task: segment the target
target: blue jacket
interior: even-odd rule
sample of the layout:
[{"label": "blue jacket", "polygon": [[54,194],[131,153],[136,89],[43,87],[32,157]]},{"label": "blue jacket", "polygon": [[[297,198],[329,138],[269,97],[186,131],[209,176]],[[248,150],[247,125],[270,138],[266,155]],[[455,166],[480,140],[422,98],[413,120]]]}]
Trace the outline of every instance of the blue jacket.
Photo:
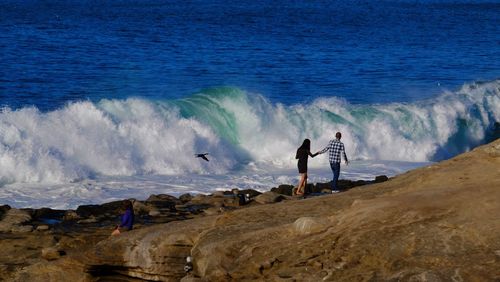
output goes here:
[{"label": "blue jacket", "polygon": [[121,222],[120,227],[124,227],[130,230],[133,228],[134,218],[134,214],[133,209],[129,208],[130,209],[127,209],[121,217]]}]

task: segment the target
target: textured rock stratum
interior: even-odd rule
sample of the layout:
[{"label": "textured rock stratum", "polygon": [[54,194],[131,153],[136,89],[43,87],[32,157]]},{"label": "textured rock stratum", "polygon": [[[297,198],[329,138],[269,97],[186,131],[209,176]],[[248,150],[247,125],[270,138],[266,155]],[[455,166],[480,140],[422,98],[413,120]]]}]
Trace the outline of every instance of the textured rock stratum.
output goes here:
[{"label": "textured rock stratum", "polygon": [[[113,281],[134,281],[140,279],[163,281],[261,281],[500,281],[500,140],[449,160],[411,171],[381,183],[354,188],[342,193],[298,200],[290,198],[271,204],[252,204],[247,207],[223,211],[217,214],[145,227],[114,237],[104,237],[96,244],[89,244],[79,253],[70,253],[58,259],[41,261],[27,266],[13,276],[13,280],[36,278],[37,272],[42,269],[46,281],[57,281],[61,277],[81,274],[77,281],[103,281],[107,278]],[[187,274],[183,271],[187,255],[192,257],[193,270]],[[55,243],[46,243],[43,248],[52,247]],[[58,242],[56,247],[60,250],[62,242]]]}]

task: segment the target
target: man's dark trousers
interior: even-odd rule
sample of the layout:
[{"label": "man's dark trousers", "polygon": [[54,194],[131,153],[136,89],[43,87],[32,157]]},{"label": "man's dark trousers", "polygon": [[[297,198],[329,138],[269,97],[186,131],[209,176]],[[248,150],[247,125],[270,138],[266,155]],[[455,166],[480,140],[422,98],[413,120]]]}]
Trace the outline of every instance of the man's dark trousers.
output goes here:
[{"label": "man's dark trousers", "polygon": [[331,168],[333,173],[332,190],[333,191],[337,191],[339,190],[337,184],[340,173],[340,163],[330,163]]}]

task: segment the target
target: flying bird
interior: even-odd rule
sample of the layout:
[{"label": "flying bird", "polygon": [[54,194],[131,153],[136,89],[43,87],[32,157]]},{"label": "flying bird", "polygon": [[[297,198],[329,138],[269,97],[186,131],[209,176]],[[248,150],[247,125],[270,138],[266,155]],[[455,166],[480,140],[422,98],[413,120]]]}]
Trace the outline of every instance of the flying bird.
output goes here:
[{"label": "flying bird", "polygon": [[203,154],[195,154],[195,156],[203,159],[206,161],[209,161],[209,159],[205,156],[209,154],[210,153],[205,153]]}]

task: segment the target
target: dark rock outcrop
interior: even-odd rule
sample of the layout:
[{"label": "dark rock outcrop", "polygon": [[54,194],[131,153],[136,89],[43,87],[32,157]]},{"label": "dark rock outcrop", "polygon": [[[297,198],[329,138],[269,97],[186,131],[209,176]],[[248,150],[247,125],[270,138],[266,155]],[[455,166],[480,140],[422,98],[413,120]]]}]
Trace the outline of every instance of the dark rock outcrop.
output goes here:
[{"label": "dark rock outcrop", "polygon": [[11,207],[7,205],[1,205],[0,208],[0,220],[3,219],[4,216],[7,211],[11,209]]},{"label": "dark rock outcrop", "polygon": [[100,205],[82,205],[77,208],[76,212],[79,216],[83,218],[87,218],[91,216],[95,217],[110,216],[114,216],[119,215],[121,211],[123,206],[123,201],[115,201],[113,202],[107,203]]},{"label": "dark rock outcrop", "polygon": [[261,194],[254,199],[257,203],[262,204],[269,204],[279,202],[285,199],[287,199],[282,195],[277,193],[271,192],[266,192]]},{"label": "dark rock outcrop", "polygon": [[292,192],[294,187],[295,186],[291,185],[281,184],[283,185],[279,185],[276,189],[276,187],[271,189],[271,193],[272,192],[279,194],[285,195],[292,196]]}]

